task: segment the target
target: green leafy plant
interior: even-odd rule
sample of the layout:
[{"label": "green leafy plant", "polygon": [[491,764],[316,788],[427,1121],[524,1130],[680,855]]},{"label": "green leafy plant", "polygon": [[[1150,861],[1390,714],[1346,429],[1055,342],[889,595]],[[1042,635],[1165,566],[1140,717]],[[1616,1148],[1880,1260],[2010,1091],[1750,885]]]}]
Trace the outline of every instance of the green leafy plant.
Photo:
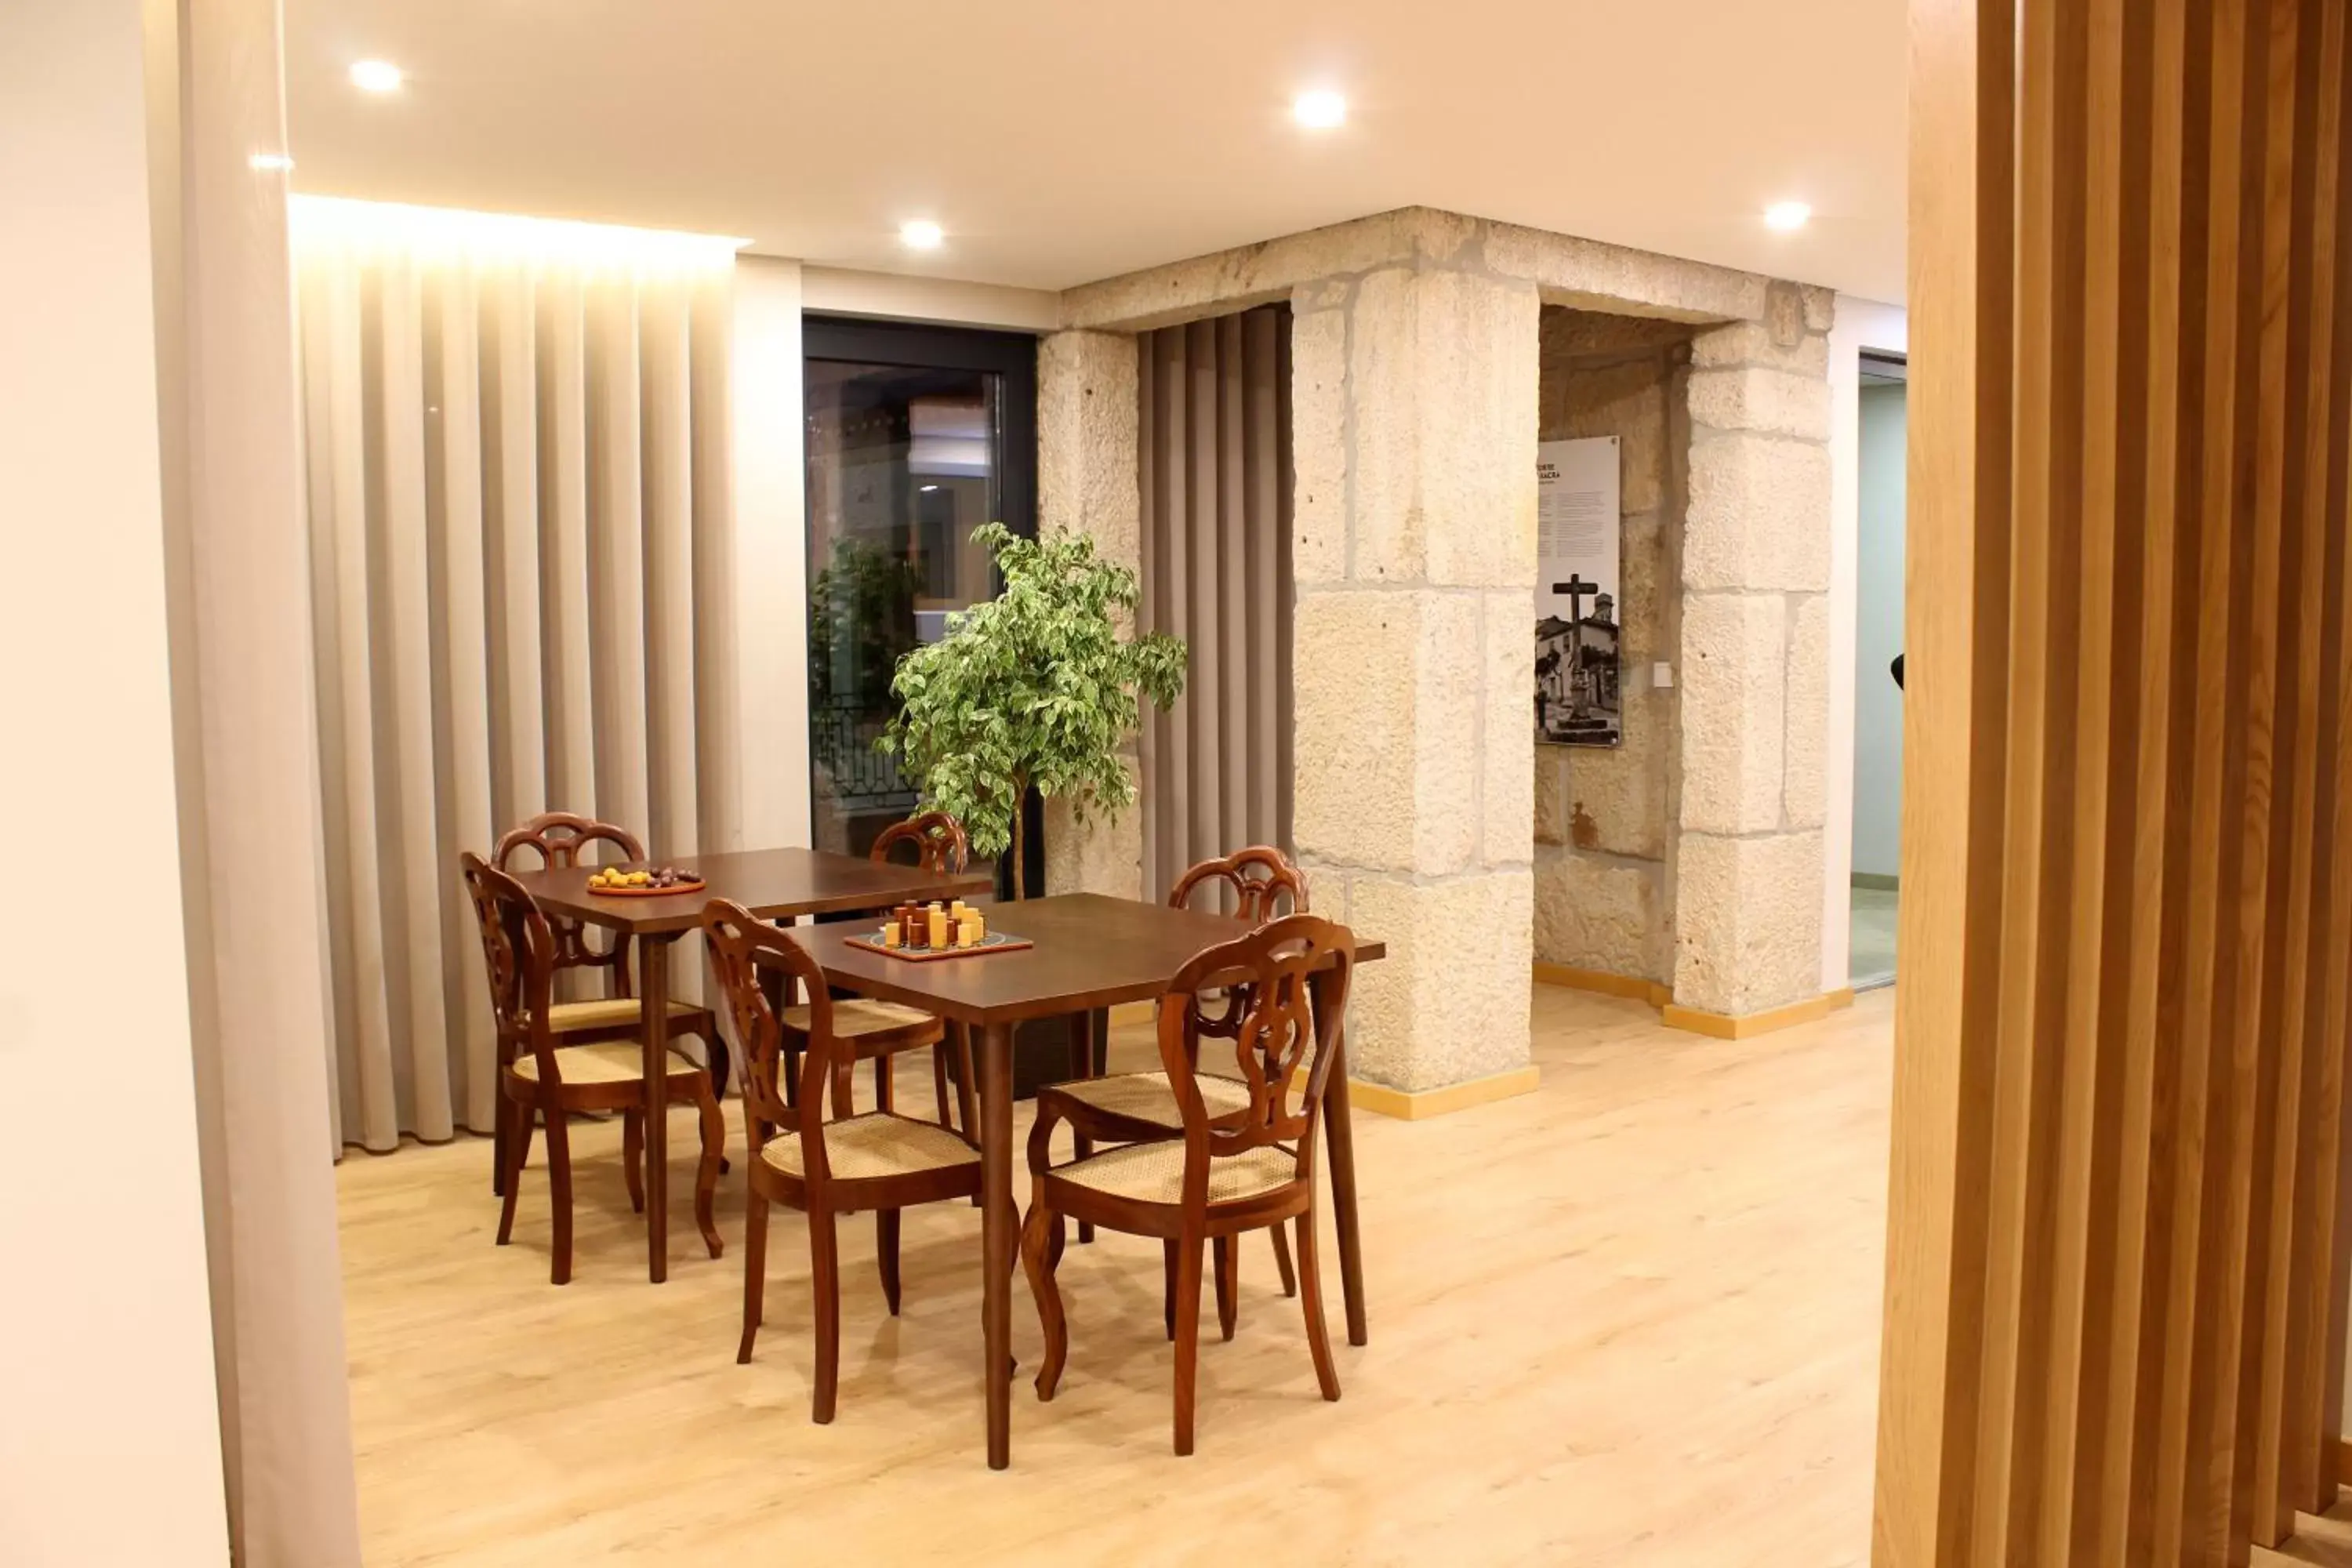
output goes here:
[{"label": "green leafy plant", "polygon": [[1166,710],[1183,689],[1187,655],[1182,640],[1161,633],[1121,638],[1115,613],[1136,608],[1140,595],[1135,572],[1099,559],[1092,538],[1079,533],[1027,541],[992,521],[975,530],[972,542],[992,552],[1004,585],[998,596],[951,616],[943,640],[908,651],[899,661],[892,689],[902,706],[877,744],[900,756],[902,772],[918,781],[929,804],[961,819],[976,854],[992,857],[1012,847],[1014,898],[1024,898],[1022,799],[1033,786],[1045,797],[1069,799],[1081,823],[1096,811],[1113,816],[1133,803],[1136,784],[1120,760],[1119,743],[1139,724],[1140,698]]}]

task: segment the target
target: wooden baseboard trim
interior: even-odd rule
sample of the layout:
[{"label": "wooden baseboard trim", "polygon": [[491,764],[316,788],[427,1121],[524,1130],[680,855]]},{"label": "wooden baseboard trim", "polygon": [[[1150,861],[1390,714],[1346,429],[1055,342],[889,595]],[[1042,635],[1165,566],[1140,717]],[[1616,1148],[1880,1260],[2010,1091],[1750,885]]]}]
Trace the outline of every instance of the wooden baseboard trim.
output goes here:
[{"label": "wooden baseboard trim", "polygon": [[1664,1007],[1672,1002],[1671,988],[1647,979],[1537,961],[1533,964],[1533,977],[1538,983],[1647,1002],[1651,1005]]},{"label": "wooden baseboard trim", "polygon": [[1723,1039],[1742,1039],[1813,1021],[1853,1004],[1856,994],[1848,987],[1780,1007],[1748,1015],[1729,1016],[1685,1007],[1670,1002],[1663,1007],[1663,1020],[1667,1026]]},{"label": "wooden baseboard trim", "polygon": [[1149,1000],[1117,1005],[1108,1009],[1108,1024],[1114,1027],[1130,1024],[1150,1024],[1154,1020],[1156,1005]]},{"label": "wooden baseboard trim", "polygon": [[1408,1121],[1426,1120],[1506,1099],[1534,1092],[1539,1086],[1539,1070],[1533,1065],[1433,1089],[1408,1092],[1351,1078],[1349,1081],[1349,1100],[1352,1107],[1391,1118]]},{"label": "wooden baseboard trim", "polygon": [[2352,1442],[2338,1440],[2334,1448],[2334,1479],[2338,1486],[2352,1486]]}]

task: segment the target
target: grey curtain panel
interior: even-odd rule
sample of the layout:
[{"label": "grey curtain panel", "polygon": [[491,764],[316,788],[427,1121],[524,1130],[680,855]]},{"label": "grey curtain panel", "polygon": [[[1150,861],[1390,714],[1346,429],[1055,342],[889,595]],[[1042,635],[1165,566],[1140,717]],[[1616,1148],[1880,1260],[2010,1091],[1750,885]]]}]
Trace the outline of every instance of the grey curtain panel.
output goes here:
[{"label": "grey curtain panel", "polygon": [[1145,896],[1161,899],[1192,862],[1259,842],[1292,848],[1290,313],[1278,305],[1140,334],[1139,344],[1142,626],[1184,637],[1192,651],[1186,692],[1171,713],[1147,719],[1141,746]]},{"label": "grey curtain panel", "polygon": [[[491,1128],[497,1093],[493,1038],[478,941],[455,869],[461,848],[487,854],[504,829],[546,808],[574,810],[626,825],[658,856],[680,856],[740,837],[730,679],[733,652],[727,363],[732,257],[724,247],[667,254],[563,245],[536,251],[503,232],[480,237],[457,223],[368,230],[320,216],[348,204],[296,202],[296,237],[323,839],[319,870],[332,982],[331,1070],[337,1141],[377,1151]],[[680,994],[696,995],[701,965],[689,946],[676,964]]]}]

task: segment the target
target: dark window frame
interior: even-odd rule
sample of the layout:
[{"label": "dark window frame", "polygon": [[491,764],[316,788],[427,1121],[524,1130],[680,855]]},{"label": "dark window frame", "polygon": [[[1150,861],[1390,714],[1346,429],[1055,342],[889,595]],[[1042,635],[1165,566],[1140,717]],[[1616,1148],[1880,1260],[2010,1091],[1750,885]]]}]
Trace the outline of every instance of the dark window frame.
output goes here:
[{"label": "dark window frame", "polygon": [[[802,322],[803,360],[994,374],[1002,378],[1002,468],[997,478],[1003,523],[1018,536],[1034,539],[1037,533],[1036,338],[1027,333],[805,313]],[[1033,896],[1045,889],[1042,803],[1034,789],[1024,803],[1024,880]],[[1008,868],[999,865],[999,896],[1009,897],[1011,884]],[[805,603],[803,606],[804,647],[810,635]],[[812,792],[810,826],[814,832],[815,802]]]}]

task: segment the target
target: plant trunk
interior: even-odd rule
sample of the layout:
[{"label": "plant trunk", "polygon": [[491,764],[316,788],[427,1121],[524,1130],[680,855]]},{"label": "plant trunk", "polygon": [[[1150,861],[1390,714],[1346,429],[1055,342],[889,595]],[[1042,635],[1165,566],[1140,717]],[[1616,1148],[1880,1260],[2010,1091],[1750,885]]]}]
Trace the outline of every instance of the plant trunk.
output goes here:
[{"label": "plant trunk", "polygon": [[1025,776],[1015,779],[1011,846],[1013,898],[1015,902],[1025,900],[1025,802],[1027,788]]}]

